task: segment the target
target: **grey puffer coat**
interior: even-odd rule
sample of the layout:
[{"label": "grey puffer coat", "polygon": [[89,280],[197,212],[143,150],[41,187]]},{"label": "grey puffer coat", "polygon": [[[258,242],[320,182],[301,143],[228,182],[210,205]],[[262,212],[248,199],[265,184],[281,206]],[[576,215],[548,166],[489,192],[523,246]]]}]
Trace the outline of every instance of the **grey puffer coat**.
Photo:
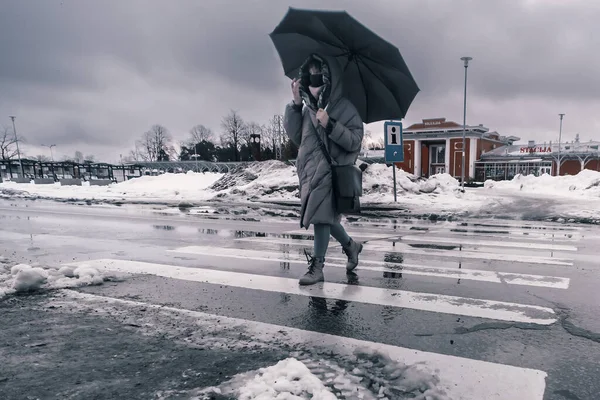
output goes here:
[{"label": "grey puffer coat", "polygon": [[[304,100],[304,107],[295,105],[292,100],[286,107],[284,117],[284,128],[291,141],[299,148],[296,166],[299,179],[301,203],[300,226],[308,229],[311,224],[332,224],[339,221],[341,216],[335,209],[333,193],[331,168],[320,146],[317,135],[321,137],[328,149],[334,165],[351,165],[355,164],[359,154],[363,137],[363,123],[354,105],[342,95],[341,69],[336,59],[314,55],[307,59],[300,71],[301,79],[301,93]],[[325,87],[318,99],[314,99],[309,91],[307,82],[308,64],[313,57],[324,63],[323,71]],[[330,118],[330,122],[327,128],[322,127],[316,118],[316,111],[320,108],[325,108]]]}]

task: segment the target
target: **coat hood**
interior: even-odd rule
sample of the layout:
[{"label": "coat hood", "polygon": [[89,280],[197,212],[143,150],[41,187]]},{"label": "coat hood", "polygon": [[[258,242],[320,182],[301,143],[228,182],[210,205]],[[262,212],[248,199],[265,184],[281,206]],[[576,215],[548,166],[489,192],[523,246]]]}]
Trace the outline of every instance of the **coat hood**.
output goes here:
[{"label": "coat hood", "polygon": [[[301,82],[300,89],[301,95],[306,104],[315,111],[320,108],[324,108],[329,105],[333,105],[339,101],[342,96],[343,86],[341,76],[341,69],[337,60],[333,57],[322,56],[317,54],[311,54],[302,65],[299,72],[299,77]],[[321,92],[316,100],[309,91],[310,79],[309,64],[314,60],[318,62],[322,65],[323,80],[325,88]]]}]

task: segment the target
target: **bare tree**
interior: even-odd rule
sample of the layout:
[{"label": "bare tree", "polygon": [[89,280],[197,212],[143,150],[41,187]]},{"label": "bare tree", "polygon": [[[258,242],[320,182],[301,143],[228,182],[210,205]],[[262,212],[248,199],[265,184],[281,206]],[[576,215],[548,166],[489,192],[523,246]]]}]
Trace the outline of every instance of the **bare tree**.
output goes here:
[{"label": "bare tree", "polygon": [[236,111],[232,110],[229,114],[223,118],[221,125],[223,132],[221,138],[221,144],[234,148],[234,160],[239,162],[239,154],[241,145],[246,134],[246,128],[244,122],[240,116]]},{"label": "bare tree", "polygon": [[190,144],[194,145],[205,141],[209,142],[213,140],[214,136],[212,130],[208,128],[203,125],[195,125],[190,131]]},{"label": "bare tree", "polygon": [[6,127],[0,126],[0,160],[10,160],[17,157],[16,141],[13,130]]},{"label": "bare tree", "polygon": [[363,136],[362,145],[362,149],[368,149],[368,148],[372,141],[372,134],[370,130],[366,130]]},{"label": "bare tree", "polygon": [[84,162],[84,156],[82,152],[80,151],[76,151],[74,157],[74,161],[81,164],[82,163]]},{"label": "bare tree", "polygon": [[96,157],[94,155],[90,154],[89,154],[84,157],[83,158],[83,162],[95,163],[94,162],[96,161]]},{"label": "bare tree", "polygon": [[169,131],[164,127],[159,124],[155,125],[148,131],[143,134],[141,139],[136,144],[136,148],[138,149],[140,158],[145,161],[156,161],[163,160],[175,151],[172,145],[172,137]]},{"label": "bare tree", "polygon": [[35,160],[41,162],[49,162],[50,160],[50,158],[44,155],[38,155],[34,157]]}]

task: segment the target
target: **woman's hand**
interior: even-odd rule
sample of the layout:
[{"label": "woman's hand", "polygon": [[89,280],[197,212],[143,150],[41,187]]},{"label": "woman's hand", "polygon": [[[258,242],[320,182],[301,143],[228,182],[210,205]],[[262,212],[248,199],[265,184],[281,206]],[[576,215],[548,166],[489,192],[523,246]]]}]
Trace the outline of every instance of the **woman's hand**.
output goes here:
[{"label": "woman's hand", "polygon": [[297,78],[293,80],[291,85],[292,87],[293,100],[296,105],[298,106],[302,104],[302,100],[299,89],[300,87],[300,80]]},{"label": "woman's hand", "polygon": [[316,117],[317,119],[324,128],[326,128],[329,122],[329,117],[327,112],[323,109],[319,109],[316,114]]}]

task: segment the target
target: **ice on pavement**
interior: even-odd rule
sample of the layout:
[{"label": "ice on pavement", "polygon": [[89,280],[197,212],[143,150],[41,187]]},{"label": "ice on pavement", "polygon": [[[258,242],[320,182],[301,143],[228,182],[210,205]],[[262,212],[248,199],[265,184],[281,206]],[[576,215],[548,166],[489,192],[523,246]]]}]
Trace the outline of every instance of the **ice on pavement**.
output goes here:
[{"label": "ice on pavement", "polygon": [[97,270],[93,268],[82,266],[76,268],[70,267],[62,267],[60,268],[32,266],[27,264],[19,264],[11,266],[6,260],[0,260],[0,298],[13,293],[34,292],[41,289],[53,289],[70,288],[93,285],[101,285],[109,276],[103,275]]}]

